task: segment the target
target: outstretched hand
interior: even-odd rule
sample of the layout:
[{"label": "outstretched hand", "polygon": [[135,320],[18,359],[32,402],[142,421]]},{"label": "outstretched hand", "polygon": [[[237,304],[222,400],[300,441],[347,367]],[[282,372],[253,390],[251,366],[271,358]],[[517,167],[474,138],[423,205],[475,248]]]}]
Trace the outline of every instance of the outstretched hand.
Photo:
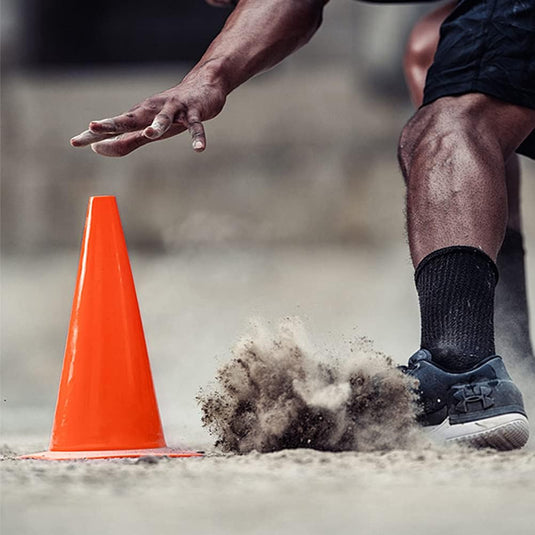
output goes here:
[{"label": "outstretched hand", "polygon": [[91,122],[88,129],[70,140],[72,147],[84,147],[88,145],[98,154],[112,157],[125,156],[141,146],[159,140],[168,138],[188,130],[191,136],[193,149],[201,153],[206,147],[206,137],[203,122],[216,116],[224,106],[226,95],[222,88],[209,82],[186,77],[179,85],[144,100],[125,113],[114,117]]},{"label": "outstretched hand", "polygon": [[106,156],[123,156],[148,143],[167,138],[188,130],[192,138],[192,148],[201,153],[206,147],[206,138],[203,122],[215,117],[222,109],[228,94],[253,76],[274,66],[308,41],[321,24],[323,9],[328,0],[317,0],[302,2],[290,2],[286,0],[209,0],[210,3],[220,5],[237,4],[218,36],[214,39],[201,59],[179,85],[146,99],[126,113],[110,118],[91,122],[88,129],[70,140],[74,147],[91,146],[96,153]]}]

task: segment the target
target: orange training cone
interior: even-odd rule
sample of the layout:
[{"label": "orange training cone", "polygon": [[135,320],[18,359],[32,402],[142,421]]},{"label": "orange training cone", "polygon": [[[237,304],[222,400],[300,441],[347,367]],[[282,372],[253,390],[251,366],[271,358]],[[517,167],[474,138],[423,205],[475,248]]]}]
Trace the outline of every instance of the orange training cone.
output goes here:
[{"label": "orange training cone", "polygon": [[133,279],[115,196],[90,197],[87,215],[71,318],[49,451],[23,456],[22,458],[57,460],[132,457],[151,455],[177,457],[200,456],[200,453],[167,448],[160,420]]}]

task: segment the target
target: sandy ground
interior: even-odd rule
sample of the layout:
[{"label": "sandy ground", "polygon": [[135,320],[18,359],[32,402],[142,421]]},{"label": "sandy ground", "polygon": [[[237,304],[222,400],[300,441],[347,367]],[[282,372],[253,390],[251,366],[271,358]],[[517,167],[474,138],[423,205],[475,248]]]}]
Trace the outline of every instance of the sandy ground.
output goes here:
[{"label": "sandy ground", "polygon": [[41,462],[5,461],[3,512],[3,533],[39,533],[44,535],[62,533],[142,534],[147,533],[234,534],[301,534],[350,533],[443,534],[455,529],[476,533],[532,533],[535,492],[535,453],[520,452],[508,454],[477,452],[392,452],[383,454],[349,453],[320,453],[308,450],[293,450],[261,455],[207,457],[199,460],[164,460],[158,463],[112,461],[45,464]]},{"label": "sandy ground", "polygon": [[[364,334],[374,339],[376,347],[402,362],[415,347],[418,334],[417,306],[411,282],[412,271],[404,245],[383,250],[342,247],[183,250],[180,254],[164,256],[131,255],[167,443],[205,449],[211,454],[203,459],[163,460],[158,463],[110,461],[59,463],[14,460],[13,455],[47,448],[74,283],[77,251],[38,257],[5,256],[3,260],[3,391],[2,534],[112,533],[121,534],[186,532],[191,533],[357,533],[449,533],[456,528],[478,533],[530,533],[535,519],[535,452],[532,445],[522,451],[507,454],[421,448],[413,451],[326,453],[304,450],[242,456],[217,454],[210,436],[200,427],[200,412],[194,400],[199,388],[210,383],[218,367],[229,359],[231,347],[255,315],[275,324],[282,317],[295,314],[303,318],[318,353],[343,357],[352,338]],[[535,285],[530,269],[531,289]]]}]

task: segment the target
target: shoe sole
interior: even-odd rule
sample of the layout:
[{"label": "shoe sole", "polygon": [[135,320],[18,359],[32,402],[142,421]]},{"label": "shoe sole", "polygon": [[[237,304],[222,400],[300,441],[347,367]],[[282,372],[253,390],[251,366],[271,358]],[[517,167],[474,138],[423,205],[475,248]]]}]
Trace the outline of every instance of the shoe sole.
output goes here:
[{"label": "shoe sole", "polygon": [[451,442],[467,445],[478,448],[491,448],[502,451],[512,450],[521,448],[527,443],[529,436],[529,424],[527,419],[524,415],[517,413],[511,413],[465,423],[450,424],[449,417],[437,426],[431,426],[424,428],[432,440],[442,443]]}]

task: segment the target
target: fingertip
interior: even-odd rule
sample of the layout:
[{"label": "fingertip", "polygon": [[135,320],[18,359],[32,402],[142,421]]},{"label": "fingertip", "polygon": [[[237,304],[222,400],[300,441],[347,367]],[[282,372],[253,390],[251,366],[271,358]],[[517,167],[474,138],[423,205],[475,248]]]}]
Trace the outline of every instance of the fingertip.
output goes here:
[{"label": "fingertip", "polygon": [[203,152],[205,149],[205,144],[200,140],[194,140],[192,144],[193,150],[197,152]]},{"label": "fingertip", "polygon": [[123,145],[118,144],[118,138],[116,137],[112,139],[108,139],[91,144],[91,149],[97,154],[101,156],[113,158],[118,158],[126,155],[130,153],[133,149],[129,149]]},{"label": "fingertip", "polygon": [[112,157],[117,156],[117,155],[110,151],[108,145],[104,142],[99,142],[91,144],[91,147],[92,151],[101,156]]},{"label": "fingertip", "polygon": [[73,147],[78,148],[87,146],[89,143],[86,132],[83,133],[73,137],[69,140],[70,145]]},{"label": "fingertip", "polygon": [[159,138],[162,134],[162,132],[153,128],[152,126],[148,126],[143,132],[143,136],[151,140]]}]

